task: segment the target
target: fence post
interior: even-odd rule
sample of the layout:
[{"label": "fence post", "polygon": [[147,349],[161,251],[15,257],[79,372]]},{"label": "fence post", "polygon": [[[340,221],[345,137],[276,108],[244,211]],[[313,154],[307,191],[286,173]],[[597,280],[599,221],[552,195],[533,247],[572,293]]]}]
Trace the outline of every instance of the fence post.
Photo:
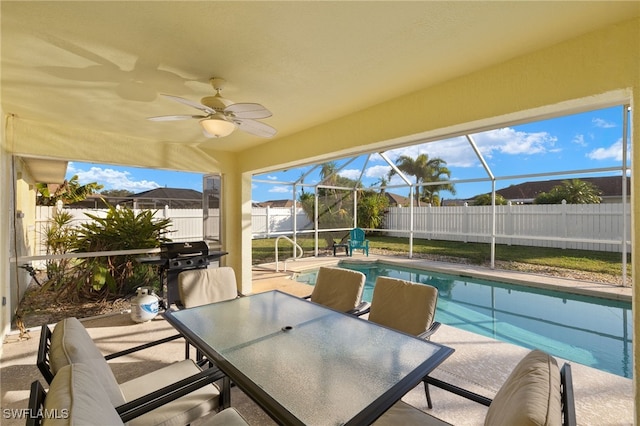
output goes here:
[{"label": "fence post", "polygon": [[270,236],[271,229],[270,214],[270,207],[271,206],[267,205],[266,210],[266,237],[269,238]]},{"label": "fence post", "polygon": [[430,240],[434,238],[434,216],[433,212],[432,205],[431,203],[428,203],[427,208],[428,206],[427,227],[426,231],[427,233],[427,238]]},{"label": "fence post", "polygon": [[561,205],[562,203],[561,218],[561,225],[563,229],[562,239],[563,238],[564,238],[561,243],[562,250],[567,248],[567,243],[566,239],[568,235],[567,228],[567,201],[563,199]]},{"label": "fence post", "polygon": [[[507,213],[505,218],[506,234],[512,236],[514,231],[513,214],[513,206],[512,201],[508,201],[507,206]],[[507,245],[511,247],[512,243],[513,237],[509,237],[507,240]]]},{"label": "fence post", "polygon": [[463,221],[463,227],[464,243],[468,242],[469,219],[469,211],[468,206],[469,208],[468,202],[464,203],[465,210],[464,208]]}]

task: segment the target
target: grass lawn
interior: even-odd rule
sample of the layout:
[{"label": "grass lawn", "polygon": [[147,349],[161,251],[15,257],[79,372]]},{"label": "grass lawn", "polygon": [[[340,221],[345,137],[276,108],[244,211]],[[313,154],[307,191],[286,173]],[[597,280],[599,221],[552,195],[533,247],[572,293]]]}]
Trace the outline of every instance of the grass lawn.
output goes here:
[{"label": "grass lawn", "polygon": [[[621,253],[565,249],[519,246],[496,245],[495,261],[516,262],[526,264],[620,276],[622,268],[622,258]],[[469,263],[479,265],[487,264],[490,260],[491,254],[491,248],[489,244],[479,243],[470,243],[435,240],[414,239],[413,250],[414,256],[427,255],[466,259]],[[409,252],[409,243],[408,238],[402,238],[378,236],[368,236],[371,252],[382,251],[397,254],[405,254]],[[253,240],[253,264],[267,263],[275,260],[275,238]],[[297,239],[298,243],[303,249],[306,256],[313,256],[315,243],[313,237],[304,236]],[[289,257],[291,253],[291,243],[281,240],[279,254],[281,258]],[[320,249],[327,250],[327,242],[322,238],[319,242]],[[628,255],[628,271],[630,274],[630,255]]]}]

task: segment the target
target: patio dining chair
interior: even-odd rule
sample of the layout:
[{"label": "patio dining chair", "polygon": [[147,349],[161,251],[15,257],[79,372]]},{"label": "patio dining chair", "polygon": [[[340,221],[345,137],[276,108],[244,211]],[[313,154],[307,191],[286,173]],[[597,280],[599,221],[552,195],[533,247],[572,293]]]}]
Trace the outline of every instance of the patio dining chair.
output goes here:
[{"label": "patio dining chair", "polygon": [[[92,368],[81,363],[67,365],[61,368],[53,379],[47,392],[39,381],[34,381],[31,385],[26,425],[31,426],[55,424],[56,426],[101,424],[110,425],[123,425],[170,401],[175,393],[187,394],[199,384],[195,382],[184,381],[174,388],[173,392],[167,393],[163,388],[149,395],[116,408],[109,401],[109,396],[102,383],[97,377]],[[235,408],[227,408],[207,418],[207,424],[211,426],[244,426],[249,425]]]},{"label": "patio dining chair", "polygon": [[358,315],[361,311],[366,310],[369,306],[368,302],[362,302],[362,295],[365,283],[366,277],[362,272],[336,267],[320,267],[317,274],[315,284],[312,293],[304,298],[314,302],[339,311]]},{"label": "patio dining chair", "polygon": [[180,300],[176,303],[179,308],[188,308],[226,300],[234,299],[240,296],[237,287],[236,275],[232,267],[225,266],[223,267],[217,267],[187,270],[180,272],[178,276],[178,288]]},{"label": "patio dining chair", "polygon": [[[87,365],[105,389],[112,407],[118,407],[160,391],[163,396],[162,405],[132,420],[129,425],[187,424],[221,407],[228,407],[230,391],[227,386],[221,391],[215,382],[225,378],[224,374],[216,368],[203,368],[190,359],[170,364],[163,368],[122,383],[118,383],[107,361],[177,339],[181,335],[176,335],[109,355],[103,356],[83,325],[78,319],[72,317],[59,321],[52,332],[47,325],[42,325],[40,342],[37,358],[37,366],[48,383],[52,383],[60,370],[67,365],[81,363]],[[194,388],[189,388],[190,393],[184,393],[183,387],[187,384],[193,384]]]},{"label": "patio dining chair", "polygon": [[[369,313],[368,320],[427,340],[437,331],[441,324],[434,321],[437,305],[438,291],[435,287],[394,278],[379,276],[375,284],[370,308],[365,312]],[[433,407],[428,387],[427,381],[424,381],[425,392],[429,409]]]},{"label": "patio dining chair", "polygon": [[363,250],[363,254],[366,254],[367,257],[369,253],[369,240],[366,239],[365,232],[362,228],[355,228],[350,231],[350,236],[348,240],[349,250],[349,255],[352,256],[354,250]]},{"label": "patio dining chair", "polygon": [[[176,302],[176,306],[180,309],[189,308],[222,301],[234,299],[242,295],[237,291],[237,283],[235,273],[232,267],[221,267],[187,270],[180,272],[178,276],[178,289],[180,300]],[[190,358],[190,347],[189,342],[186,342],[185,353],[185,358]],[[198,351],[196,355],[196,360],[200,361],[203,357],[202,354]]]},{"label": "patio dining chair", "polygon": [[[517,365],[496,394],[492,399],[428,376],[427,381],[433,385],[489,408],[484,419],[468,419],[474,423],[496,426],[529,425],[560,426],[573,426],[577,425],[571,370],[570,365],[565,363],[560,370],[554,357],[540,350],[532,350]],[[374,423],[375,426],[416,425],[450,425],[406,403],[400,401],[393,406]]]}]

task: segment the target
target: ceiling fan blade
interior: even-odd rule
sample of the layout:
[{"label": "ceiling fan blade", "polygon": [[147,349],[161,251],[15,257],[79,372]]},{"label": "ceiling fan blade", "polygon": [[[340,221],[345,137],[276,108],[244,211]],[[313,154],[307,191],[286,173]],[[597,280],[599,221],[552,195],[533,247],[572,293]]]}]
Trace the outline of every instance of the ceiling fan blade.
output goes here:
[{"label": "ceiling fan blade", "polygon": [[230,105],[224,109],[224,113],[231,113],[235,117],[243,119],[254,119],[267,118],[273,115],[272,113],[262,105],[255,103],[236,103]]},{"label": "ceiling fan blade", "polygon": [[147,120],[154,121],[174,121],[192,119],[200,119],[205,118],[208,116],[198,115],[171,115],[169,116],[162,116],[148,117]]},{"label": "ceiling fan blade", "polygon": [[200,110],[209,114],[213,114],[217,111],[209,107],[194,101],[176,96],[164,94],[160,94],[164,97],[169,99]]},{"label": "ceiling fan blade", "polygon": [[264,123],[255,120],[249,119],[234,119],[233,121],[237,124],[239,129],[243,131],[257,136],[264,137],[273,137],[277,133],[276,129]]}]

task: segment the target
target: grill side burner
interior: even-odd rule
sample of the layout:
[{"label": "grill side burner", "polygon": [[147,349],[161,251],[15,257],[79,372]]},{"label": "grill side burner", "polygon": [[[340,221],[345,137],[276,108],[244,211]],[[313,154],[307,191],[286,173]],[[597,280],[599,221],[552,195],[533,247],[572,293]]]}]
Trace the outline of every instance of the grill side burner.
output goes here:
[{"label": "grill side burner", "polygon": [[159,265],[159,270],[160,280],[162,284],[162,303],[165,309],[178,300],[179,300],[178,281],[178,277],[179,273],[185,270],[207,268],[211,262],[219,259],[229,253],[221,251],[209,251],[208,244],[204,241],[197,241],[193,242],[174,242],[161,244],[159,256],[150,257],[139,259],[140,263],[151,263]]}]

